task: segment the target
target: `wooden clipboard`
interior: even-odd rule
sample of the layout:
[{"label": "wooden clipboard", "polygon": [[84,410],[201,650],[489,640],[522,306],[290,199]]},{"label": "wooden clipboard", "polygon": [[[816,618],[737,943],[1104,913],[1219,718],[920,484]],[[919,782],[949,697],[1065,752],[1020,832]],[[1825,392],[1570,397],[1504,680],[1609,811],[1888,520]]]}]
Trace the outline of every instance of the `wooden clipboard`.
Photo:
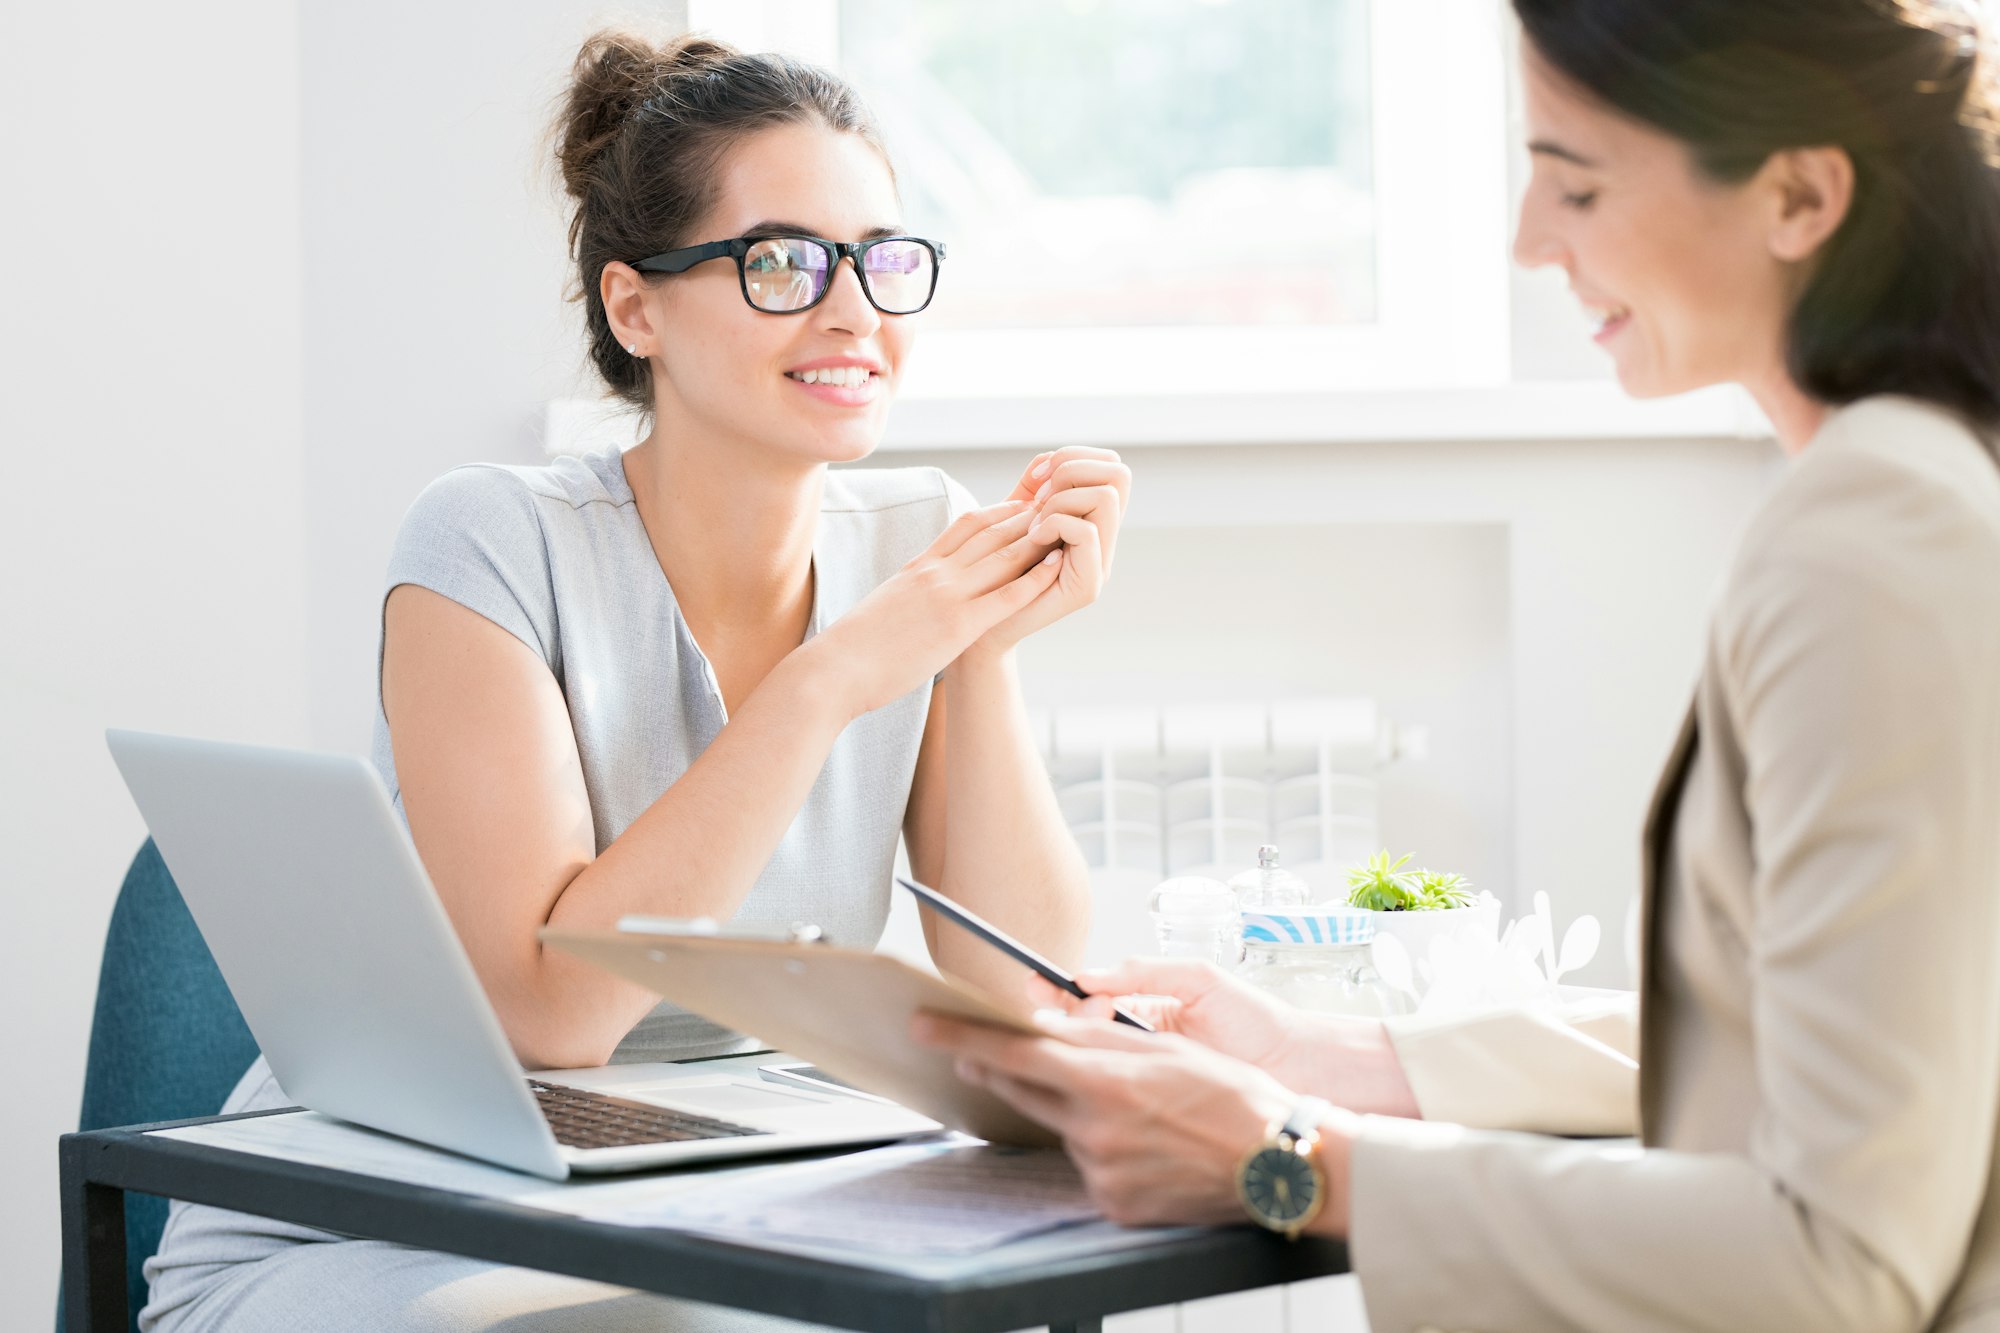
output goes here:
[{"label": "wooden clipboard", "polygon": [[540,931],[541,940],[597,964],[695,1013],[812,1063],[836,1077],[968,1133],[998,1143],[1036,1147],[1057,1146],[1059,1138],[993,1095],[957,1079],[950,1054],[916,1043],[909,1035],[911,1019],[922,1010],[1032,1035],[1045,1035],[1031,1024],[1026,1005],[1012,1011],[968,987],[925,973],[892,957],[818,944],[714,935],[565,930],[551,927]]}]

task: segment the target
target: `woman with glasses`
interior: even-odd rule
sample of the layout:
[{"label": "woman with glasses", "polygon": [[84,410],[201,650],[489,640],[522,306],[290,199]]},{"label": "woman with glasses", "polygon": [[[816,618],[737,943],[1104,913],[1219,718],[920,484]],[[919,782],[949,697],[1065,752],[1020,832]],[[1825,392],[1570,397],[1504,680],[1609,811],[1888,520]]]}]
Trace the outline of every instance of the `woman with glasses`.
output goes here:
[{"label": "woman with glasses", "polygon": [[[1532,174],[1521,206],[1516,257],[1564,271],[1627,391],[1642,397],[1735,381],[1756,397],[1790,460],[1743,538],[1717,607],[1694,703],[1647,823],[1640,1021],[1567,1022],[1557,1009],[1367,1022],[1304,1018],[1210,969],[1138,964],[1084,982],[1096,992],[1167,995],[1130,1001],[1170,1030],[1150,1035],[1110,1022],[1104,997],[1036,1039],[935,1022],[924,1035],[958,1050],[963,1072],[1062,1132],[1106,1211],[1137,1223],[1244,1220],[1348,1241],[1374,1333],[1418,1330],[2000,1330],[2000,459],[2000,105],[1977,6],[1880,0],[1513,0],[1525,34],[1523,72]],[[1640,1145],[1567,1140],[1517,1132],[1640,1135]]]},{"label": "woman with glasses", "polygon": [[[1075,960],[1087,927],[1087,872],[1059,814],[1027,725],[1011,655],[1021,639],[1096,599],[1110,565],[1130,478],[1114,453],[1073,448],[1032,459],[1011,497],[984,509],[937,469],[828,471],[874,451],[946,256],[941,242],[904,233],[895,180],[876,129],[851,90],[821,70],[692,38],[664,44],[608,31],[583,46],[555,133],[591,360],[610,388],[651,422],[638,446],[536,467],[464,466],[430,485],[408,513],[386,579],[375,759],[514,1048],[531,1069],[716,1055],[749,1047],[740,1037],[536,940],[543,925],[610,928],[623,916],[710,917],[746,929],[814,922],[837,944],[870,948],[882,932],[899,837],[917,875],[1055,957]],[[767,1328],[786,1323],[177,1204],[151,1276],[147,1329]],[[992,988],[1015,984],[1005,959],[961,931],[927,936],[939,967]],[[230,1099],[230,1111],[286,1104],[260,1060]]]}]

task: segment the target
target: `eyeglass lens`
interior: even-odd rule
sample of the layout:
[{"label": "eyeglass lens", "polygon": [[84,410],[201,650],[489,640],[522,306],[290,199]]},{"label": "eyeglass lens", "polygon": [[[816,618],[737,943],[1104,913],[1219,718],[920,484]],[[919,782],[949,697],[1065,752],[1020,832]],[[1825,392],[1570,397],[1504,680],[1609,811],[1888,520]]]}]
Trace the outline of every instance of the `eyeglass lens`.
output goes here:
[{"label": "eyeglass lens", "polygon": [[[802,238],[781,237],[757,240],[743,257],[744,284],[752,305],[769,312],[782,313],[803,309],[817,301],[827,285],[833,254],[818,242]],[[866,288],[878,307],[888,313],[912,313],[927,304],[934,284],[935,262],[930,248],[908,240],[886,240],[870,245],[860,253]]]}]

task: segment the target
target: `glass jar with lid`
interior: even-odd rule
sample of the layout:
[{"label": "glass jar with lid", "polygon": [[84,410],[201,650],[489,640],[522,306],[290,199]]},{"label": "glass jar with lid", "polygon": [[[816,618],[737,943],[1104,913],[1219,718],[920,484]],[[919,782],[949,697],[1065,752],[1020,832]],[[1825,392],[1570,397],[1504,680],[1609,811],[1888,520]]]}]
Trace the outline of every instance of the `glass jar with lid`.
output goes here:
[{"label": "glass jar with lid", "polygon": [[1311,890],[1304,880],[1279,866],[1279,849],[1272,844],[1259,847],[1257,868],[1237,873],[1228,882],[1238,909],[1247,913],[1261,912],[1275,908],[1288,909],[1307,906],[1311,901]]},{"label": "glass jar with lid", "polygon": [[1150,908],[1161,956],[1198,958],[1226,968],[1235,966],[1242,957],[1238,915],[1233,894],[1222,881],[1200,876],[1183,876],[1165,880],[1151,893]]},{"label": "glass jar with lid", "polygon": [[1373,923],[1369,913],[1348,907],[1329,906],[1245,912],[1242,917],[1244,960],[1237,975],[1302,1010],[1318,1013],[1382,1017],[1410,1012],[1409,996],[1383,982],[1372,961]]}]

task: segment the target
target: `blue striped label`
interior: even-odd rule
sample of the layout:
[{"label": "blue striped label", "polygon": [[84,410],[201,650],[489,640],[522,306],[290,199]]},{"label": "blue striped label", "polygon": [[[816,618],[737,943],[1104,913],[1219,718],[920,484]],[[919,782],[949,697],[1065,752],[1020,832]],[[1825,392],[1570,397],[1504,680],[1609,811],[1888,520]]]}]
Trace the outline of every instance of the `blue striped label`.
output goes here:
[{"label": "blue striped label", "polygon": [[1373,924],[1367,912],[1344,908],[1311,908],[1248,913],[1242,915],[1244,941],[1286,944],[1345,944],[1370,942],[1374,933]]}]

